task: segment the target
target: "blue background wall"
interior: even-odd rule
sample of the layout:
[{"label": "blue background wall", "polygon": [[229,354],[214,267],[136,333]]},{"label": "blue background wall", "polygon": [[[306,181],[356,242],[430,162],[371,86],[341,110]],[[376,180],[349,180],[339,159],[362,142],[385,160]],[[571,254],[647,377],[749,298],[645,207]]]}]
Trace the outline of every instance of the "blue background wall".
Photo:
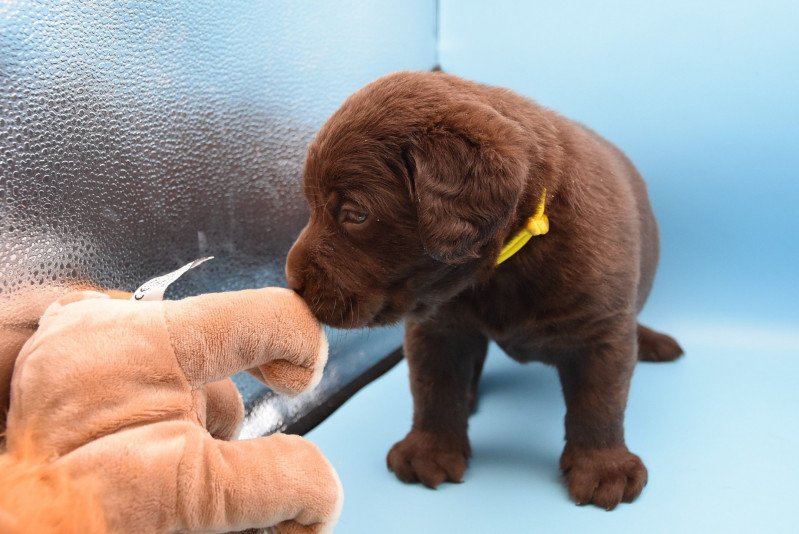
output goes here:
[{"label": "blue background wall", "polygon": [[445,71],[483,82],[510,87],[594,128],[621,147],[633,159],[648,182],[663,239],[661,269],[643,320],[676,336],[687,351],[685,359],[670,365],[640,365],[635,374],[627,415],[627,442],[647,462],[651,481],[638,501],[609,513],[592,507],[575,508],[562,486],[556,465],[562,446],[564,408],[555,372],[540,365],[518,366],[492,347],[482,385],[480,410],[469,422],[474,455],[464,485],[446,485],[435,491],[399,483],[384,469],[385,452],[410,428],[411,402],[404,363],[351,400],[309,436],[320,444],[341,473],[347,495],[340,532],[796,532],[794,510],[799,476],[799,379],[799,290],[795,279],[799,249],[796,218],[799,199],[799,3],[786,1],[543,2],[440,0],[439,61]]},{"label": "blue background wall", "polygon": [[624,0],[597,2],[481,2],[441,0],[439,60],[445,70],[480,81],[508,86],[597,130],[618,145],[632,158],[649,184],[663,236],[663,260],[656,300],[679,311],[679,321],[687,328],[712,326],[738,336],[744,331],[799,330],[799,309],[793,305],[799,295],[799,284],[792,283],[799,251],[795,203],[799,195],[799,62],[799,3],[790,0],[772,1],[639,2]]}]

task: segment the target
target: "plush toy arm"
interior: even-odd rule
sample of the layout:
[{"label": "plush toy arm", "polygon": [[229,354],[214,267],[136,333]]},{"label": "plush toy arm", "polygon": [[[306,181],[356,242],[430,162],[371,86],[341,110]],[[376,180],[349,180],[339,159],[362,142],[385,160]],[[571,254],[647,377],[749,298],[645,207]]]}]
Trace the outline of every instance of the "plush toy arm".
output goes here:
[{"label": "plush toy arm", "polygon": [[317,447],[301,437],[278,434],[262,438],[232,442],[214,440],[206,434],[204,439],[192,439],[181,464],[178,494],[178,522],[181,528],[188,531],[233,531],[284,524],[278,528],[278,532],[292,532],[290,522],[297,526],[296,532],[330,532],[340,513],[343,502],[343,494],[338,476]]},{"label": "plush toy arm", "polygon": [[36,287],[32,289],[25,289],[9,295],[0,295],[0,446],[3,442],[6,423],[6,416],[9,406],[10,386],[15,363],[18,355],[24,344],[36,331],[40,317],[55,300],[58,307],[70,302],[87,298],[107,298],[107,296],[93,291],[76,291],[80,287],[72,288],[55,286],[47,287]]},{"label": "plush toy arm", "polygon": [[319,381],[327,356],[327,343],[323,330],[301,298],[290,290],[278,288],[263,289],[205,295],[163,303],[171,340],[175,354],[191,385],[195,387],[226,377],[243,370],[250,370],[274,389],[284,393],[297,393],[314,386]]}]

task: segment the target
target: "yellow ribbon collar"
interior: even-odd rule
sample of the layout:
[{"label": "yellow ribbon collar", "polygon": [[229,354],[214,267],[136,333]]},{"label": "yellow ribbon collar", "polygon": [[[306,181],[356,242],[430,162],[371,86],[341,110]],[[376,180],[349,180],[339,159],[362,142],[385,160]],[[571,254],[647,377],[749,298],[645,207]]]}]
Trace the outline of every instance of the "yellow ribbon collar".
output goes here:
[{"label": "yellow ribbon collar", "polygon": [[531,237],[546,234],[549,230],[549,221],[547,215],[544,213],[546,201],[546,189],[544,189],[541,199],[533,216],[529,217],[525,222],[525,226],[510,239],[503,247],[496,262],[496,265],[501,264],[512,256],[528,243]]}]

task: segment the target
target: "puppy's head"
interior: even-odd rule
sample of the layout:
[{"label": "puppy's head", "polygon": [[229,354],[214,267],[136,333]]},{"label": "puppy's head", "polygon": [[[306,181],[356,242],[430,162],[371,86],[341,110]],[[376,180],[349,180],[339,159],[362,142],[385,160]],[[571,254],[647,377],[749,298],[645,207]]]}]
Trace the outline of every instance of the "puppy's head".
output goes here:
[{"label": "puppy's head", "polygon": [[378,80],[353,95],[327,122],[309,148],[304,171],[304,191],[311,210],[310,219],[289,253],[286,267],[288,284],[303,296],[322,322],[344,328],[394,323],[406,315],[422,317],[464,289],[481,266],[492,264],[501,245],[497,233],[510,222],[522,192],[528,170],[528,149],[520,127],[484,102],[466,86],[454,87],[442,74],[400,74]]}]

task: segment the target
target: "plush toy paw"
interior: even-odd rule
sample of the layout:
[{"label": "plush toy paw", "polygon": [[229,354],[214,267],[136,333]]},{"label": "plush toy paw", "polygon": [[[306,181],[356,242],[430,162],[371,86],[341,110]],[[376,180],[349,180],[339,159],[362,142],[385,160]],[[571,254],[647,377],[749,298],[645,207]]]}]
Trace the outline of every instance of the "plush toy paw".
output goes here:
[{"label": "plush toy paw", "polygon": [[566,478],[569,492],[573,500],[579,505],[590,503],[612,511],[620,502],[632,502],[641,492],[647,481],[647,470],[639,457],[628,451],[624,445],[612,448],[588,448],[574,447],[567,445],[561,457],[560,467]]},{"label": "plush toy paw", "polygon": [[216,362],[222,363],[233,354],[245,354],[252,364],[247,370],[278,393],[294,395],[318,385],[327,360],[328,344],[323,329],[301,297],[291,290],[280,288],[263,288],[229,293],[211,294],[163,303],[164,312],[175,354],[180,364],[190,376],[190,384],[205,383],[225,377],[216,368],[205,366],[203,374],[194,374],[196,354],[211,351]]},{"label": "plush toy paw", "polygon": [[294,521],[285,521],[266,530],[269,534],[327,534],[333,531],[332,526],[323,524],[303,525]]},{"label": "plush toy paw", "polygon": [[403,440],[395,444],[390,451],[387,458],[388,468],[393,471],[400,480],[410,483],[420,482],[426,486],[433,489],[445,481],[456,482],[462,482],[467,467],[470,450],[468,439],[442,434],[417,430],[412,430]]},{"label": "plush toy paw", "polygon": [[287,395],[295,395],[313,388],[318,384],[327,361],[329,346],[324,330],[301,297],[291,290],[275,288],[269,288],[269,299],[271,303],[280,305],[280,315],[289,319],[279,357],[266,362],[250,372],[277,392]]},{"label": "plush toy paw", "polygon": [[321,374],[327,358],[328,347],[324,332],[320,330],[319,347],[315,360],[306,365],[298,364],[286,359],[278,359],[270,361],[255,369],[248,371],[275,391],[285,395],[295,395],[313,388],[317,385],[321,378]]},{"label": "plush toy paw", "polygon": [[331,532],[341,513],[343,505],[343,489],[337,473],[318,447],[311,442],[299,436],[279,434],[275,434],[261,439],[267,442],[271,455],[282,458],[286,466],[291,466],[291,470],[285,470],[281,477],[283,489],[286,496],[291,496],[293,505],[297,507],[296,513],[291,514],[293,519],[278,524],[274,528],[279,534],[298,533],[324,533]]}]

